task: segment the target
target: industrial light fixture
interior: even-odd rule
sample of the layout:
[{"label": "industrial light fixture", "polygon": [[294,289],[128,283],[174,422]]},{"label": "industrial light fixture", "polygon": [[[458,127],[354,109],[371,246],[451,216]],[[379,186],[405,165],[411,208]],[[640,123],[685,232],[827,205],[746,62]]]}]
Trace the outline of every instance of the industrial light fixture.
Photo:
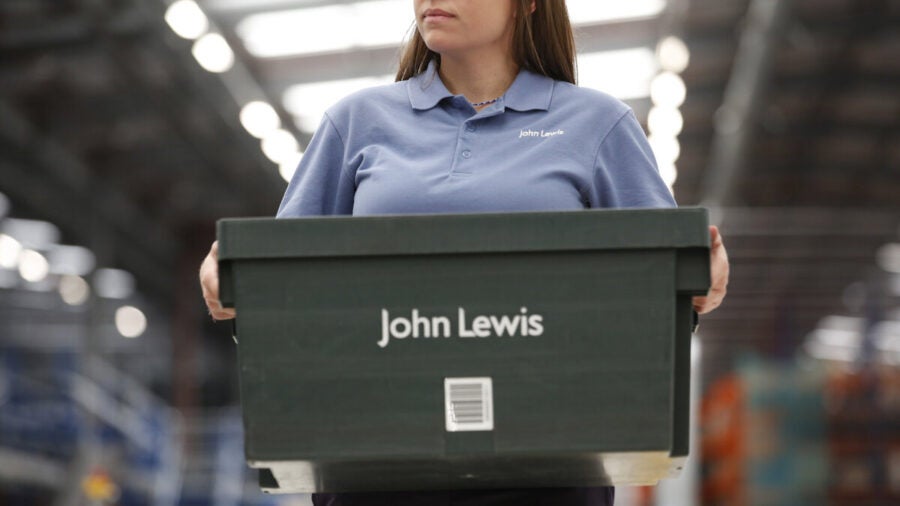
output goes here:
[{"label": "industrial light fixture", "polygon": [[630,0],[626,1],[616,0],[566,0],[567,7],[572,24],[578,26],[654,18],[660,15],[667,5],[667,0]]},{"label": "industrial light fixture", "polygon": [[[70,306],[81,306],[89,301],[92,288],[84,277],[93,271],[93,289],[101,298],[124,299],[132,296],[135,290],[135,280],[131,274],[123,270],[106,268],[95,270],[96,258],[92,251],[82,246],[57,244],[60,234],[59,229],[50,222],[6,217],[7,208],[2,209],[4,216],[0,217],[0,288],[7,289],[20,287],[29,290],[47,291],[55,289],[64,303]],[[117,330],[124,337],[133,338],[144,334],[148,326],[146,314],[136,307],[125,304],[115,312],[114,321]]]},{"label": "industrial light fixture", "polygon": [[290,182],[302,158],[303,154],[302,152],[296,152],[289,158],[279,164],[279,173],[286,182]]},{"label": "industrial light fixture", "polygon": [[686,87],[684,82],[678,74],[666,71],[659,74],[653,78],[650,87],[650,94],[654,104],[659,106],[677,108],[683,104],[686,98]]},{"label": "industrial light fixture", "polygon": [[125,299],[131,296],[135,290],[135,281],[133,276],[129,272],[119,269],[105,268],[95,270],[93,277],[93,281],[94,289],[98,296],[111,299]]},{"label": "industrial light fixture", "polygon": [[286,110],[294,116],[297,127],[301,130],[307,132],[314,132],[318,127],[326,110],[340,99],[362,89],[392,82],[394,79],[392,75],[379,76],[307,83],[300,84],[289,87],[283,95],[283,103]]},{"label": "industrial light fixture", "polygon": [[69,245],[55,245],[46,251],[46,256],[50,266],[50,272],[54,274],[84,276],[88,275],[96,266],[96,257],[89,249],[81,246]]},{"label": "industrial light fixture", "polygon": [[584,53],[577,55],[578,67],[578,81],[581,86],[600,90],[622,100],[646,98],[650,93],[650,84],[658,69],[654,53],[649,47],[637,47],[618,50]]},{"label": "industrial light fixture", "polygon": [[378,0],[269,12],[249,16],[238,23],[235,29],[250,54],[262,58],[282,57],[292,55],[325,53],[360,48],[387,46],[398,46],[414,21],[414,12],[408,0]]},{"label": "industrial light fixture", "polygon": [[60,277],[58,289],[61,298],[67,305],[74,306],[79,306],[84,304],[88,299],[90,295],[90,287],[86,280],[80,276],[74,275],[64,275]]},{"label": "industrial light fixture", "polygon": [[20,242],[13,237],[5,234],[0,233],[0,267],[7,269],[15,269],[18,265],[19,256],[23,248]]},{"label": "industrial light fixture", "polygon": [[281,122],[277,112],[269,103],[262,101],[252,101],[243,106],[240,112],[240,121],[244,128],[253,136],[261,139],[280,128]]},{"label": "industrial light fixture", "polygon": [[276,164],[280,164],[291,160],[299,150],[299,145],[295,137],[289,131],[282,129],[277,129],[269,134],[261,140],[261,148],[265,156],[271,161]]},{"label": "industrial light fixture", "polygon": [[117,330],[123,337],[130,338],[134,338],[138,337],[144,333],[147,327],[147,318],[141,310],[133,306],[123,306],[118,308],[115,314],[115,325]]},{"label": "industrial light fixture", "polygon": [[15,218],[4,218],[0,224],[0,233],[14,238],[24,247],[39,250],[46,250],[58,243],[60,236],[60,230],[54,225],[46,221]]},{"label": "industrial light fixture", "polygon": [[900,274],[900,243],[889,243],[882,246],[877,250],[876,255],[877,263],[880,268],[890,273]]},{"label": "industrial light fixture", "polygon": [[810,341],[803,346],[803,350],[811,357],[816,359],[840,362],[853,362],[858,359],[859,353],[858,349],[831,347],[827,346],[815,341]]},{"label": "industrial light fixture", "polygon": [[657,136],[651,134],[648,138],[649,143],[656,157],[658,164],[662,166],[673,164],[677,161],[680,156],[680,144],[675,136]]},{"label": "industrial light fixture", "polygon": [[671,72],[678,74],[682,73],[688,67],[690,60],[690,53],[688,48],[684,41],[678,37],[674,36],[669,36],[664,38],[658,43],[656,52],[658,60],[662,69]]},{"label": "industrial light fixture", "polygon": [[659,172],[661,178],[667,186],[671,189],[677,179],[678,173],[676,164],[674,163],[668,163],[660,164],[658,168]]},{"label": "industrial light fixture", "polygon": [[209,22],[206,16],[197,3],[193,0],[177,0],[167,7],[164,17],[165,21],[176,34],[183,38],[191,40],[197,39],[207,31],[209,27]]},{"label": "industrial light fixture", "polygon": [[649,131],[651,135],[664,136],[670,136],[674,137],[682,132],[684,120],[679,108],[663,107],[656,106],[652,108],[649,113],[647,122]]},{"label": "industrial light fixture", "polygon": [[231,69],[234,64],[235,58],[232,49],[222,35],[215,33],[207,33],[195,41],[191,51],[193,55],[202,68],[213,73],[222,73]]},{"label": "industrial light fixture", "polygon": [[[811,358],[839,362],[855,362],[861,359],[871,359],[893,365],[900,365],[900,321],[889,319],[868,325],[864,318],[833,315],[822,319],[815,330],[808,335],[803,349]],[[870,341],[870,347],[865,343]]]},{"label": "industrial light fixture", "polygon": [[661,177],[674,194],[673,188],[678,176],[677,161],[680,156],[681,149],[678,137],[684,127],[684,119],[680,109],[687,97],[687,88],[680,74],[689,66],[690,56],[689,49],[681,38],[672,35],[662,38],[657,44],[655,54],[657,64],[660,71],[650,82],[650,96],[653,106],[648,114],[647,125],[650,134],[649,141],[657,161]]},{"label": "industrial light fixture", "polygon": [[46,279],[49,272],[49,265],[46,259],[40,252],[30,249],[23,249],[19,255],[18,262],[18,267],[21,277],[25,280],[32,283],[38,283]]}]

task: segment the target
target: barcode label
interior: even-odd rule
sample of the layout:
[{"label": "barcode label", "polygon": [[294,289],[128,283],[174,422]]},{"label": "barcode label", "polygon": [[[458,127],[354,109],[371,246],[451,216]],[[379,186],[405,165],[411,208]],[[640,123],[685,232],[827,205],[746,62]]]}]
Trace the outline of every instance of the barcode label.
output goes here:
[{"label": "barcode label", "polygon": [[446,430],[450,432],[467,431],[493,431],[493,411],[492,380],[488,377],[472,377],[470,378],[445,378],[445,394]]}]

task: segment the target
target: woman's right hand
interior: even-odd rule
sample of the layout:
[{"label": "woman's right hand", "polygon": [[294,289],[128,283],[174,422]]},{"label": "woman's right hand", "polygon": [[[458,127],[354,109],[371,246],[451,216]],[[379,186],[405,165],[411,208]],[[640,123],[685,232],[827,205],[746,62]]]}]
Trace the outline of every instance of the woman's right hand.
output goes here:
[{"label": "woman's right hand", "polygon": [[212,316],[213,320],[225,320],[235,318],[236,314],[235,310],[230,308],[223,308],[220,301],[219,296],[218,255],[218,242],[214,241],[211,246],[210,251],[204,260],[201,265],[199,274],[203,297],[207,306],[209,314]]}]

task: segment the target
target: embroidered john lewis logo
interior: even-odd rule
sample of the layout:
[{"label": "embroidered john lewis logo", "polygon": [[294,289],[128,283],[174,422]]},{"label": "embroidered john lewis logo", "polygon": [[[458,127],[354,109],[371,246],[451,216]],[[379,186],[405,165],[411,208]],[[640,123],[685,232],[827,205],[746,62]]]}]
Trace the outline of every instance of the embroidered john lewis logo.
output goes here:
[{"label": "embroidered john lewis logo", "polygon": [[525,129],[521,130],[518,138],[532,137],[543,138],[565,135],[565,131],[561,129],[551,130],[537,130]]}]

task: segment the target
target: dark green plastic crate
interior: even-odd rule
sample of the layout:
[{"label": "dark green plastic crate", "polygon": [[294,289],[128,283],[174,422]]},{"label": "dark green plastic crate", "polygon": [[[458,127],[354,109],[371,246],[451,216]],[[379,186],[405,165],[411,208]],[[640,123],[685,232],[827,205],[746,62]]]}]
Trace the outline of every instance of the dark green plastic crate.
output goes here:
[{"label": "dark green plastic crate", "polygon": [[[272,492],[353,491],[650,484],[679,471],[688,450],[691,296],[705,293],[709,285],[707,213],[704,209],[600,210],[573,212],[279,219],[229,219],[218,222],[222,303],[237,310],[236,330],[246,455],[249,465],[260,469],[262,488]],[[444,379],[491,377],[493,412],[493,430],[454,432],[447,431]],[[468,332],[475,316],[541,316],[542,335],[523,336],[519,325],[515,336],[459,337],[459,308],[463,308]],[[430,329],[446,332],[441,316],[448,318],[451,337],[423,337],[427,325],[418,321],[419,338],[391,339],[384,346],[383,313],[412,320],[412,309],[438,323]],[[396,334],[405,334],[403,322],[395,323]]]}]

